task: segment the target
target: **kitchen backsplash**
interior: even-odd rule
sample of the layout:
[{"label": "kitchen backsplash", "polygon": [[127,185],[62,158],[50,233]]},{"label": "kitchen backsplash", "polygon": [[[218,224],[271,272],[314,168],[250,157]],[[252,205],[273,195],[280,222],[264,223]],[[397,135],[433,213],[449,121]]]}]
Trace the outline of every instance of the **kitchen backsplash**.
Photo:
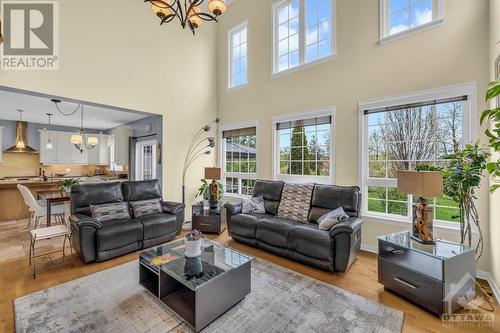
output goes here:
[{"label": "kitchen backsplash", "polygon": [[[108,170],[103,166],[71,165],[55,165],[45,166],[39,163],[39,154],[27,154],[5,153],[3,155],[3,162],[0,163],[0,178],[7,177],[29,177],[33,176],[35,177],[39,175],[39,170],[41,167],[49,178],[52,173],[57,174],[65,174],[69,176],[94,175],[96,171],[102,174],[106,174]],[[68,174],[67,169],[71,170]]]}]

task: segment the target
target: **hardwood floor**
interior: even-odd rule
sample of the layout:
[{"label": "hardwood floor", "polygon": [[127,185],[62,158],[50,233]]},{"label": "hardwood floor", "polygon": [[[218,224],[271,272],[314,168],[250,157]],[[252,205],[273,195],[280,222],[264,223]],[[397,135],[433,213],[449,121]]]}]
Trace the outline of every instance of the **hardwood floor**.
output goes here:
[{"label": "hardwood floor", "polygon": [[[235,242],[225,232],[219,236],[209,236],[209,238],[249,254],[288,268],[300,273],[339,287],[405,312],[404,328],[402,332],[500,332],[500,325],[496,324],[492,327],[443,327],[441,320],[396,296],[384,290],[382,285],[377,283],[377,258],[375,254],[362,252],[347,273],[329,273],[282,258],[263,251]],[[15,328],[14,321],[13,300],[19,297],[100,271],[137,259],[138,253],[133,253],[102,263],[97,263],[85,265],[75,256],[73,269],[69,266],[49,267],[47,260],[41,260],[41,269],[35,281],[32,277],[31,271],[26,257],[14,258],[0,263],[0,332],[13,332]],[[495,313],[500,321],[500,307],[495,304]],[[19,242],[22,242],[25,231],[19,234]],[[12,244],[13,234],[10,234],[9,244]],[[22,220],[17,223],[26,225]]]}]

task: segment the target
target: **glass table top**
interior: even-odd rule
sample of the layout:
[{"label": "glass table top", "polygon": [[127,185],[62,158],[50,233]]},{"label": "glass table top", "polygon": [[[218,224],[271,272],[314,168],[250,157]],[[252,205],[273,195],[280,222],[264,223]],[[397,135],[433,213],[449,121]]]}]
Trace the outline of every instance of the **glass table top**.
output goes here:
[{"label": "glass table top", "polygon": [[470,251],[474,251],[474,249],[468,246],[453,242],[440,239],[435,239],[435,244],[424,244],[414,240],[411,236],[411,232],[405,232],[390,234],[378,237],[379,239],[399,247],[418,252],[440,259],[445,260]]},{"label": "glass table top", "polygon": [[185,257],[185,250],[184,239],[180,239],[166,244],[161,245],[145,251],[140,254],[140,261],[156,272],[161,270],[193,291],[200,286],[205,283],[224,273],[241,266],[248,262],[253,260],[254,258],[235,250],[225,247],[218,243],[205,239],[203,241],[201,256],[193,258]]}]

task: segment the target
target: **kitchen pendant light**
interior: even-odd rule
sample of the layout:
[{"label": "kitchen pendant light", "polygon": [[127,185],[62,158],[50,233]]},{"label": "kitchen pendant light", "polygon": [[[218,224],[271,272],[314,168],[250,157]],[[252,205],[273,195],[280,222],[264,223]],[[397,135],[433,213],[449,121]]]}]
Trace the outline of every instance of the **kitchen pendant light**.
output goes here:
[{"label": "kitchen pendant light", "polygon": [[45,114],[48,116],[48,128],[44,129],[47,131],[48,135],[48,140],[45,148],[47,149],[45,150],[53,150],[53,145],[51,141],[51,131],[50,133],[51,117],[54,115],[50,113]]}]

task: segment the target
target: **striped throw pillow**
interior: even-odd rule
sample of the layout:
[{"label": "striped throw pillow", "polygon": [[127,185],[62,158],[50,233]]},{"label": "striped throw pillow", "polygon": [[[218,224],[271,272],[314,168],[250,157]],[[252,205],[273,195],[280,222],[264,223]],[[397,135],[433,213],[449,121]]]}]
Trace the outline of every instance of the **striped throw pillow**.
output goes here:
[{"label": "striped throw pillow", "polygon": [[128,208],[127,203],[123,202],[116,203],[112,203],[99,205],[90,205],[92,216],[95,219],[102,222],[111,220],[120,219],[130,219],[130,214]]},{"label": "striped throw pillow", "polygon": [[278,210],[277,217],[282,218],[290,219],[304,223],[308,223],[307,221],[310,208],[311,198],[315,184],[296,184],[286,183],[283,188],[281,199]]},{"label": "striped throw pillow", "polygon": [[143,216],[162,212],[162,208],[161,203],[159,199],[154,199],[150,200],[145,200],[141,201],[131,202],[130,203],[133,213],[136,218]]}]

